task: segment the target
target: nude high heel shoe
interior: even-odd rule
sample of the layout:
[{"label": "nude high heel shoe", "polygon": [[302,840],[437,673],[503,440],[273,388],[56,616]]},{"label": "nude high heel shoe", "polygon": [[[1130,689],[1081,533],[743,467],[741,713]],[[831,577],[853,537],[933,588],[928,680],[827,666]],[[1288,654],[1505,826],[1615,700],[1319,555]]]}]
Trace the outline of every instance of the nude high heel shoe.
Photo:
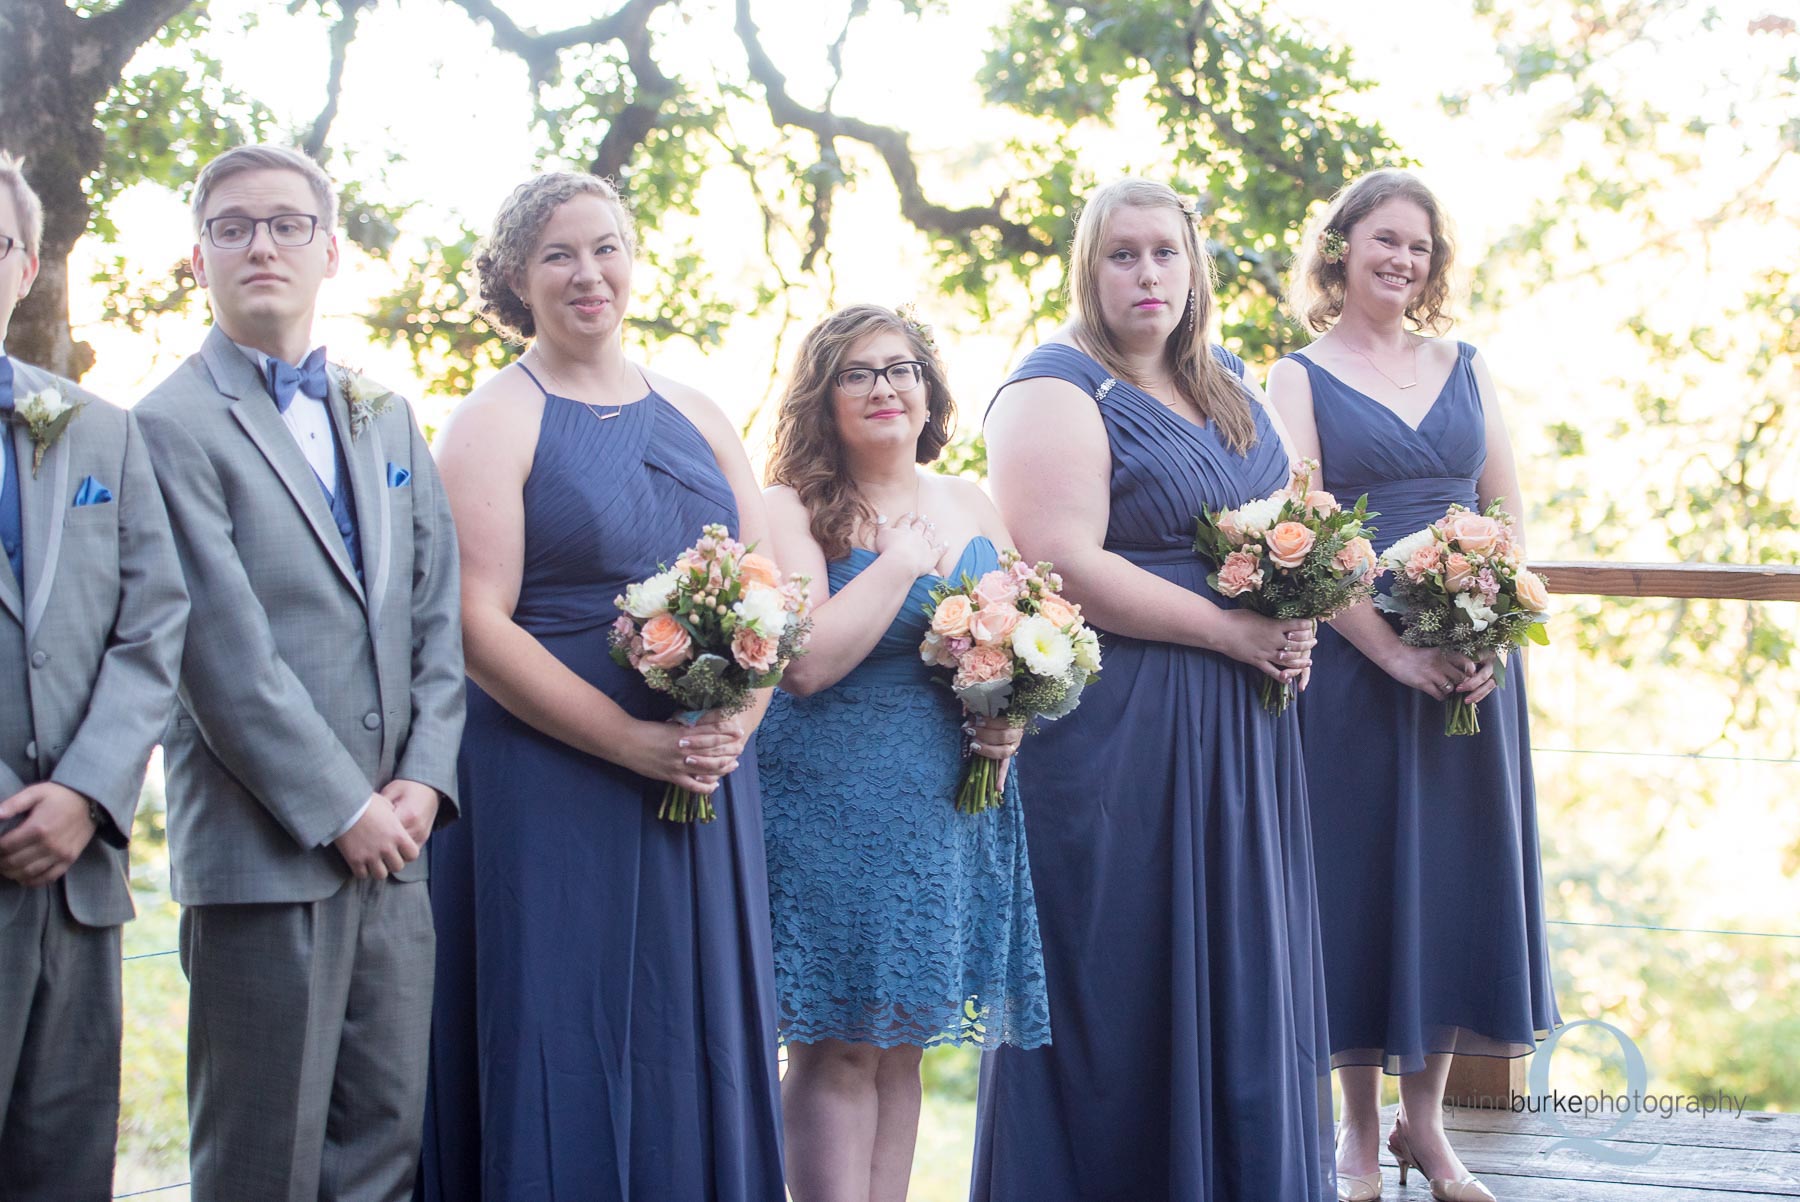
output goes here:
[{"label": "nude high heel shoe", "polygon": [[1362,1175],[1348,1175],[1340,1172],[1337,1176],[1337,1197],[1340,1202],[1375,1202],[1382,1196],[1382,1175],[1378,1167],[1374,1172]]},{"label": "nude high heel shoe", "polygon": [[[1432,1198],[1438,1202],[1497,1202],[1495,1195],[1474,1176],[1470,1175],[1457,1180],[1427,1178]],[[1409,1169],[1417,1168],[1425,1176],[1425,1170],[1413,1156],[1405,1136],[1397,1122],[1388,1138],[1388,1147],[1399,1163],[1400,1183],[1404,1188]]]}]

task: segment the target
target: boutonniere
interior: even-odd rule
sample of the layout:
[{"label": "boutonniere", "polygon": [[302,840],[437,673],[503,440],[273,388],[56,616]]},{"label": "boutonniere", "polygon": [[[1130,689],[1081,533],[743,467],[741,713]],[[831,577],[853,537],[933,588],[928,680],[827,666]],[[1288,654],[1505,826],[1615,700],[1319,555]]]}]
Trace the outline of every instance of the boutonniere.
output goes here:
[{"label": "boutonniere", "polygon": [[56,387],[52,386],[27,395],[15,405],[16,415],[26,426],[34,447],[32,462],[33,477],[37,475],[46,454],[64,432],[69,424],[85,405],[86,401],[71,401],[62,395]]},{"label": "boutonniere", "polygon": [[392,406],[395,396],[392,390],[368,378],[359,370],[339,366],[334,368],[340,388],[347,401],[352,441],[356,440],[372,420],[385,414]]}]

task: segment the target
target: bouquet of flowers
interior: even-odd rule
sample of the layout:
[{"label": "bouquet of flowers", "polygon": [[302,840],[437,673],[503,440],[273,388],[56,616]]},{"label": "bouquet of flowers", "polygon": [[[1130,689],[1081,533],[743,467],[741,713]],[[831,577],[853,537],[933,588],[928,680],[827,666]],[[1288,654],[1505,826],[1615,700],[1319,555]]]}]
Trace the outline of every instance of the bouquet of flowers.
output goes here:
[{"label": "bouquet of flowers", "polygon": [[[1372,595],[1379,568],[1369,537],[1376,530],[1366,522],[1379,515],[1368,512],[1366,493],[1347,511],[1330,492],[1310,486],[1318,462],[1304,459],[1293,470],[1289,485],[1269,497],[1197,517],[1194,550],[1218,567],[1206,580],[1214,589],[1254,612],[1279,619],[1328,620]],[[1261,699],[1269,713],[1280,714],[1293,702],[1291,684],[1265,676],[1261,682]]]},{"label": "bouquet of flowers", "polygon": [[[735,714],[750,705],[752,690],[776,686],[789,662],[802,652],[812,626],[806,607],[806,577],[795,576],[783,584],[775,565],[731,538],[724,525],[707,525],[697,543],[678,557],[674,566],[630,587],[614,601],[621,611],[611,630],[611,655],[615,662],[639,672],[651,688],[668,694],[684,707],[683,720],[691,724],[709,709]],[[678,822],[711,822],[716,817],[709,797],[670,783],[665,790],[658,817]]]},{"label": "bouquet of flowers", "polygon": [[[1513,520],[1497,500],[1482,514],[1453,504],[1441,520],[1392,544],[1381,556],[1384,569],[1393,571],[1392,595],[1376,597],[1377,608],[1400,617],[1403,642],[1413,646],[1446,648],[1474,659],[1499,651],[1493,668],[1499,687],[1505,684],[1505,651],[1529,641],[1546,646],[1549,599],[1543,580],[1525,568],[1513,535]],[[1446,735],[1469,735],[1479,731],[1476,707],[1454,694],[1446,701]]]},{"label": "bouquet of flowers", "polygon": [[[1027,566],[1014,549],[1001,552],[1000,566],[976,580],[965,573],[958,584],[947,581],[933,589],[925,609],[931,625],[919,649],[923,662],[950,672],[949,684],[967,712],[991,718],[1003,717],[1014,727],[1033,727],[1037,718],[1057,719],[1076,709],[1083,688],[1099,679],[1100,651],[1097,635],[1082,619],[1079,608],[1060,596],[1061,579],[1047,562]],[[976,755],[966,769],[955,802],[960,813],[976,814],[1003,803],[994,760]]]}]

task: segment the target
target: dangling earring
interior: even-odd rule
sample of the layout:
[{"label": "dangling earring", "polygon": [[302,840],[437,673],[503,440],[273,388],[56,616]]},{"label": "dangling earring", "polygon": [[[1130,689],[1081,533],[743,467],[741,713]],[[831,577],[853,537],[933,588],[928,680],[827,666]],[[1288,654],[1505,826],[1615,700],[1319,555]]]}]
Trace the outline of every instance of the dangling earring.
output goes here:
[{"label": "dangling earring", "polygon": [[1187,320],[1186,322],[1188,335],[1192,335],[1197,321],[1197,298],[1195,290],[1190,289],[1188,300]]}]

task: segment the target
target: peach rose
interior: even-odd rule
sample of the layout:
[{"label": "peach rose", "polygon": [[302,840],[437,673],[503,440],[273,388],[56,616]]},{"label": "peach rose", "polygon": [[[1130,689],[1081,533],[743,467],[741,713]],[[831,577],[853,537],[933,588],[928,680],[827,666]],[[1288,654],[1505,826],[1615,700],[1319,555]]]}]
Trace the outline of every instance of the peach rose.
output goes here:
[{"label": "peach rose", "polygon": [[1020,613],[1010,602],[996,605],[985,605],[971,616],[968,625],[969,634],[979,644],[996,644],[1007,638],[1020,620]]},{"label": "peach rose", "polygon": [[761,555],[752,552],[744,555],[739,562],[739,574],[743,581],[777,589],[781,583],[778,568],[772,561]]},{"label": "peach rose", "polygon": [[691,639],[685,628],[671,615],[665,613],[651,617],[641,632],[644,650],[642,662],[645,666],[668,669],[677,666],[690,658],[692,653]]},{"label": "peach rose", "polygon": [[930,630],[944,638],[968,636],[973,608],[968,596],[955,593],[939,602],[932,616]]},{"label": "peach rose", "polygon": [[1333,559],[1333,566],[1339,571],[1346,574],[1354,574],[1374,567],[1377,560],[1371,544],[1367,538],[1359,536],[1348,541]]},{"label": "peach rose", "polygon": [[1415,550],[1407,562],[1405,569],[1407,576],[1415,582],[1422,580],[1425,576],[1439,568],[1443,560],[1442,546],[1434,541]]},{"label": "peach rose", "polygon": [[1055,594],[1046,594],[1038,600],[1038,613],[1049,620],[1060,630],[1065,630],[1081,620],[1079,608]]},{"label": "peach rose", "polygon": [[1229,554],[1221,566],[1218,587],[1220,594],[1229,597],[1235,597],[1258,588],[1263,584],[1263,574],[1254,555],[1240,550]]},{"label": "peach rose", "polygon": [[1467,557],[1457,552],[1451,552],[1444,558],[1445,586],[1447,592],[1455,593],[1468,590],[1474,583],[1475,569]]},{"label": "peach rose", "polygon": [[1005,571],[996,569],[988,572],[981,577],[974,591],[976,601],[981,608],[1012,604],[1019,595],[1020,583]]},{"label": "peach rose", "polygon": [[1011,652],[1000,647],[977,645],[966,653],[961,659],[953,683],[954,687],[964,687],[1008,678],[1012,674],[1013,662]]},{"label": "peach rose", "polygon": [[1315,543],[1315,534],[1301,523],[1289,521],[1276,524],[1269,532],[1266,539],[1270,562],[1280,567],[1289,568],[1299,567]]},{"label": "peach rose", "polygon": [[1549,607],[1549,595],[1542,578],[1532,571],[1521,569],[1515,577],[1515,589],[1520,605],[1533,612],[1545,612]]},{"label": "peach rose", "polygon": [[1319,516],[1325,516],[1338,512],[1341,507],[1333,494],[1327,491],[1314,489],[1307,492],[1302,500],[1308,511]]},{"label": "peach rose", "polygon": [[1474,513],[1461,513],[1443,523],[1441,527],[1448,539],[1463,551],[1473,554],[1486,554],[1496,548],[1504,534],[1504,527],[1495,519]]},{"label": "peach rose", "polygon": [[733,635],[732,644],[733,657],[741,667],[753,672],[766,672],[775,665],[779,643],[778,638],[758,634],[747,627],[740,626]]}]

